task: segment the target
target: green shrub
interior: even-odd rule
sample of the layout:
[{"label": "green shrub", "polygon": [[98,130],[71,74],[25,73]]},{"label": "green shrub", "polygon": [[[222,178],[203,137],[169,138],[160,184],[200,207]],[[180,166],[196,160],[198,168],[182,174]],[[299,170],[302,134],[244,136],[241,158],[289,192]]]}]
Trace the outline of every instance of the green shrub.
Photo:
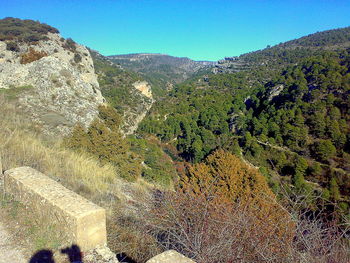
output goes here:
[{"label": "green shrub", "polygon": [[141,156],[144,162],[144,167],[142,170],[142,174],[143,178],[152,183],[167,187],[171,186],[174,179],[177,175],[174,165],[171,159],[162,149],[155,139],[144,139],[130,138],[131,150],[137,154]]},{"label": "green shrub", "polygon": [[80,63],[82,60],[82,58],[80,54],[79,53],[75,53],[74,56],[74,62],[76,63]]},{"label": "green shrub", "polygon": [[76,43],[71,38],[67,38],[64,44],[62,45],[63,47],[64,48],[73,52],[75,52],[76,48]]},{"label": "green shrub", "polygon": [[15,42],[14,42],[10,41],[12,42],[7,42],[6,45],[6,49],[10,51],[19,52],[20,50],[17,43]]},{"label": "green shrub", "polygon": [[321,140],[315,143],[314,152],[317,158],[322,161],[326,161],[330,158],[334,157],[336,153],[336,149],[335,147],[330,140]]},{"label": "green shrub", "polygon": [[22,19],[8,17],[0,20],[0,41],[11,40],[15,40],[19,41],[24,42],[34,43],[41,40],[47,40],[47,33],[60,33],[57,29],[46,24],[31,20],[20,20]]},{"label": "green shrub", "polygon": [[66,138],[64,144],[70,148],[79,151],[84,151],[89,153],[94,156],[103,164],[109,163],[115,166],[118,174],[122,177],[130,181],[135,180],[141,173],[141,166],[139,158],[134,152],[130,151],[130,147],[126,139],[125,140],[119,130],[120,120],[121,120],[119,116],[113,108],[106,106],[99,106],[100,114],[100,119],[95,119],[86,131],[81,125],[77,125],[73,131],[72,135]]}]

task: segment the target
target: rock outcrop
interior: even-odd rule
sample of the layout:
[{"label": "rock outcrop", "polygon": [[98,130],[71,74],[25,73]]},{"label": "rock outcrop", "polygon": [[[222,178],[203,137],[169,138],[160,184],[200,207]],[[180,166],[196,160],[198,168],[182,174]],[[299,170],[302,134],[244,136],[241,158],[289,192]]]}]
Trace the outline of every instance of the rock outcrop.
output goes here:
[{"label": "rock outcrop", "polygon": [[106,246],[99,246],[94,249],[86,253],[84,260],[85,263],[119,263],[119,262],[115,254]]},{"label": "rock outcrop", "polygon": [[133,87],[138,90],[145,96],[151,99],[153,99],[151,88],[151,87],[148,82],[144,81],[138,81],[133,84]]},{"label": "rock outcrop", "polygon": [[212,73],[216,74],[227,73],[232,73],[241,71],[246,69],[250,66],[247,63],[238,57],[227,57],[223,59],[218,61],[212,69]]},{"label": "rock outcrop", "polygon": [[152,94],[151,87],[148,82],[144,81],[138,81],[132,84],[135,91],[131,91],[132,96],[136,99],[134,100],[139,102],[134,105],[127,107],[123,115],[123,120],[124,118],[122,129],[126,135],[134,133],[137,129],[139,124],[145,117],[151,108],[155,101]]},{"label": "rock outcrop", "polygon": [[168,250],[152,258],[145,263],[195,263],[194,261],[186,257],[174,250]]},{"label": "rock outcrop", "polygon": [[94,67],[89,51],[83,46],[77,44],[70,39],[66,40],[62,38],[59,34],[48,32],[47,39],[34,42],[15,42],[16,48],[9,48],[10,41],[0,41],[0,91],[5,94],[11,94],[10,98],[15,99],[19,106],[29,117],[33,121],[41,128],[44,133],[64,135],[68,134],[72,127],[78,122],[87,127],[98,114],[98,105],[104,103],[104,99],[101,94]]},{"label": "rock outcrop", "polygon": [[273,98],[279,96],[279,94],[283,91],[284,87],[284,85],[282,84],[276,86],[271,88],[268,92],[268,98],[267,98],[269,102],[273,100]]}]

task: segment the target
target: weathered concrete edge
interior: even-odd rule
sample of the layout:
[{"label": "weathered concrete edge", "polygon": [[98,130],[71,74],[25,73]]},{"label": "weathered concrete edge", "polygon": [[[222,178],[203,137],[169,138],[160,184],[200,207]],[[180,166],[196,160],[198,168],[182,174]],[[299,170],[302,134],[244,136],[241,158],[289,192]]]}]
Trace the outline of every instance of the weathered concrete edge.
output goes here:
[{"label": "weathered concrete edge", "polygon": [[[86,251],[94,248],[99,245],[106,245],[107,241],[106,234],[106,225],[105,210],[99,207],[94,204],[94,206],[99,208],[95,210],[90,214],[83,213],[78,216],[68,213],[61,207],[56,205],[52,202],[33,189],[33,185],[26,186],[24,182],[20,180],[16,180],[15,176],[11,176],[13,173],[22,169],[32,169],[29,171],[38,173],[41,176],[45,176],[45,180],[61,186],[60,184],[37,171],[29,167],[21,167],[8,170],[4,173],[4,189],[6,193],[12,195],[16,201],[18,201],[24,204],[34,211],[39,217],[43,216],[42,210],[46,211],[45,216],[57,220],[58,225],[61,225],[63,232],[68,232],[69,240],[66,241],[70,243],[75,243],[79,245],[83,251]],[[72,196],[76,196],[76,194],[65,188],[67,190],[72,193]],[[79,196],[88,202],[91,202],[84,198]],[[97,221],[92,218],[90,217],[96,217]]]}]

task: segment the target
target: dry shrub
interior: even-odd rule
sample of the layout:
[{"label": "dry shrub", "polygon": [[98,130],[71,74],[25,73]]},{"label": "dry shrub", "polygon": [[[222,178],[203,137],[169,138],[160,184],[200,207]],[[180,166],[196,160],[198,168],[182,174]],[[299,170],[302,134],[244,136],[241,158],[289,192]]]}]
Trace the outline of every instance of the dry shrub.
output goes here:
[{"label": "dry shrub", "polygon": [[148,233],[144,231],[142,221],[137,217],[124,214],[120,213],[120,211],[115,211],[113,215],[112,219],[107,221],[108,233],[108,245],[112,250],[116,252],[120,259],[130,259],[134,262],[142,263],[145,262],[152,257],[162,252],[162,250],[154,237]]},{"label": "dry shrub", "polygon": [[[294,225],[292,240],[287,231],[275,231],[269,232],[271,225],[269,221],[269,215],[265,215],[265,220],[260,216],[252,212],[249,204],[236,203],[230,205],[226,203],[213,205],[204,195],[194,197],[181,191],[159,194],[149,204],[142,215],[145,219],[145,233],[150,233],[155,237],[164,249],[174,249],[193,259],[198,263],[220,262],[231,263],[271,262],[292,263],[298,262],[313,263],[348,263],[350,258],[349,239],[345,239],[345,231],[341,231],[337,225],[326,225],[319,219],[305,217],[305,215],[301,215],[297,218],[287,217],[281,218],[282,221],[290,220],[274,226],[277,228],[281,226]],[[286,235],[276,235],[275,232],[286,233]]]},{"label": "dry shrub", "polygon": [[324,223],[322,219],[318,218],[309,218],[304,215],[299,216],[295,237],[293,244],[293,255],[295,259],[303,262],[318,263],[346,263],[350,262],[350,235],[346,236],[346,233],[349,229],[349,225],[341,226],[333,222]]},{"label": "dry shrub", "polygon": [[[261,216],[258,217],[253,213],[248,204],[243,205],[239,203],[232,205],[225,203],[215,205],[206,199],[204,195],[195,197],[185,193],[178,192],[176,193],[166,193],[155,199],[143,217],[147,220],[147,231],[157,238],[164,249],[174,249],[193,259],[198,263],[221,262],[286,262],[288,253],[288,242],[290,242],[290,236],[288,235],[278,237],[270,232],[270,224],[267,214],[265,223],[261,221]],[[265,227],[267,224],[269,228]]]},{"label": "dry shrub", "polygon": [[269,187],[264,176],[255,169],[248,165],[239,158],[231,153],[223,150],[217,150],[206,158],[205,162],[189,166],[187,176],[183,177],[181,181],[181,190],[195,197],[204,198],[210,201],[210,205],[215,206],[220,206],[225,203],[229,206],[238,203],[242,206],[249,208],[249,212],[253,214],[256,218],[256,226],[264,233],[268,233],[273,236],[277,235],[284,238],[292,239],[294,226],[289,219],[289,215],[277,202],[274,194]]},{"label": "dry shrub", "polygon": [[315,263],[348,262],[350,250],[349,244],[344,244],[344,232],[337,223],[332,227],[324,223],[321,216],[310,216],[309,211],[295,209],[295,201],[291,201],[291,205],[284,207],[278,203],[276,198],[267,185],[265,178],[256,170],[248,166],[235,156],[219,149],[211,155],[202,163],[189,166],[187,176],[181,180],[181,187],[175,192],[158,192],[143,212],[142,216],[145,220],[145,233],[149,233],[155,237],[164,249],[174,249],[193,259],[198,263],[221,262],[225,263],[278,262],[284,263],[305,262]]},{"label": "dry shrub", "polygon": [[42,51],[37,51],[30,47],[28,52],[21,55],[21,58],[20,63],[23,64],[27,64],[38,60],[48,55],[46,52]]}]

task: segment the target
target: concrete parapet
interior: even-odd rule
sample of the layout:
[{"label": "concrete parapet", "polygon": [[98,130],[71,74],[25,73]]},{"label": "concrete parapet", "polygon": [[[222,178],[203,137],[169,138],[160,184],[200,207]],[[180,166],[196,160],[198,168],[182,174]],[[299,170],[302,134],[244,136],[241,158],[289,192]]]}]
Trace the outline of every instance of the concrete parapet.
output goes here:
[{"label": "concrete parapet", "polygon": [[168,250],[152,258],[145,263],[195,263],[194,261],[188,258],[174,250]]},{"label": "concrete parapet", "polygon": [[72,244],[77,244],[83,252],[92,249],[98,246],[106,244],[106,219],[105,210],[66,188],[43,174],[29,167],[20,167],[8,170],[4,174],[4,183],[5,193],[11,195],[16,200],[22,203],[34,212],[35,216],[44,223],[47,222],[53,223],[63,235],[66,242]]}]

